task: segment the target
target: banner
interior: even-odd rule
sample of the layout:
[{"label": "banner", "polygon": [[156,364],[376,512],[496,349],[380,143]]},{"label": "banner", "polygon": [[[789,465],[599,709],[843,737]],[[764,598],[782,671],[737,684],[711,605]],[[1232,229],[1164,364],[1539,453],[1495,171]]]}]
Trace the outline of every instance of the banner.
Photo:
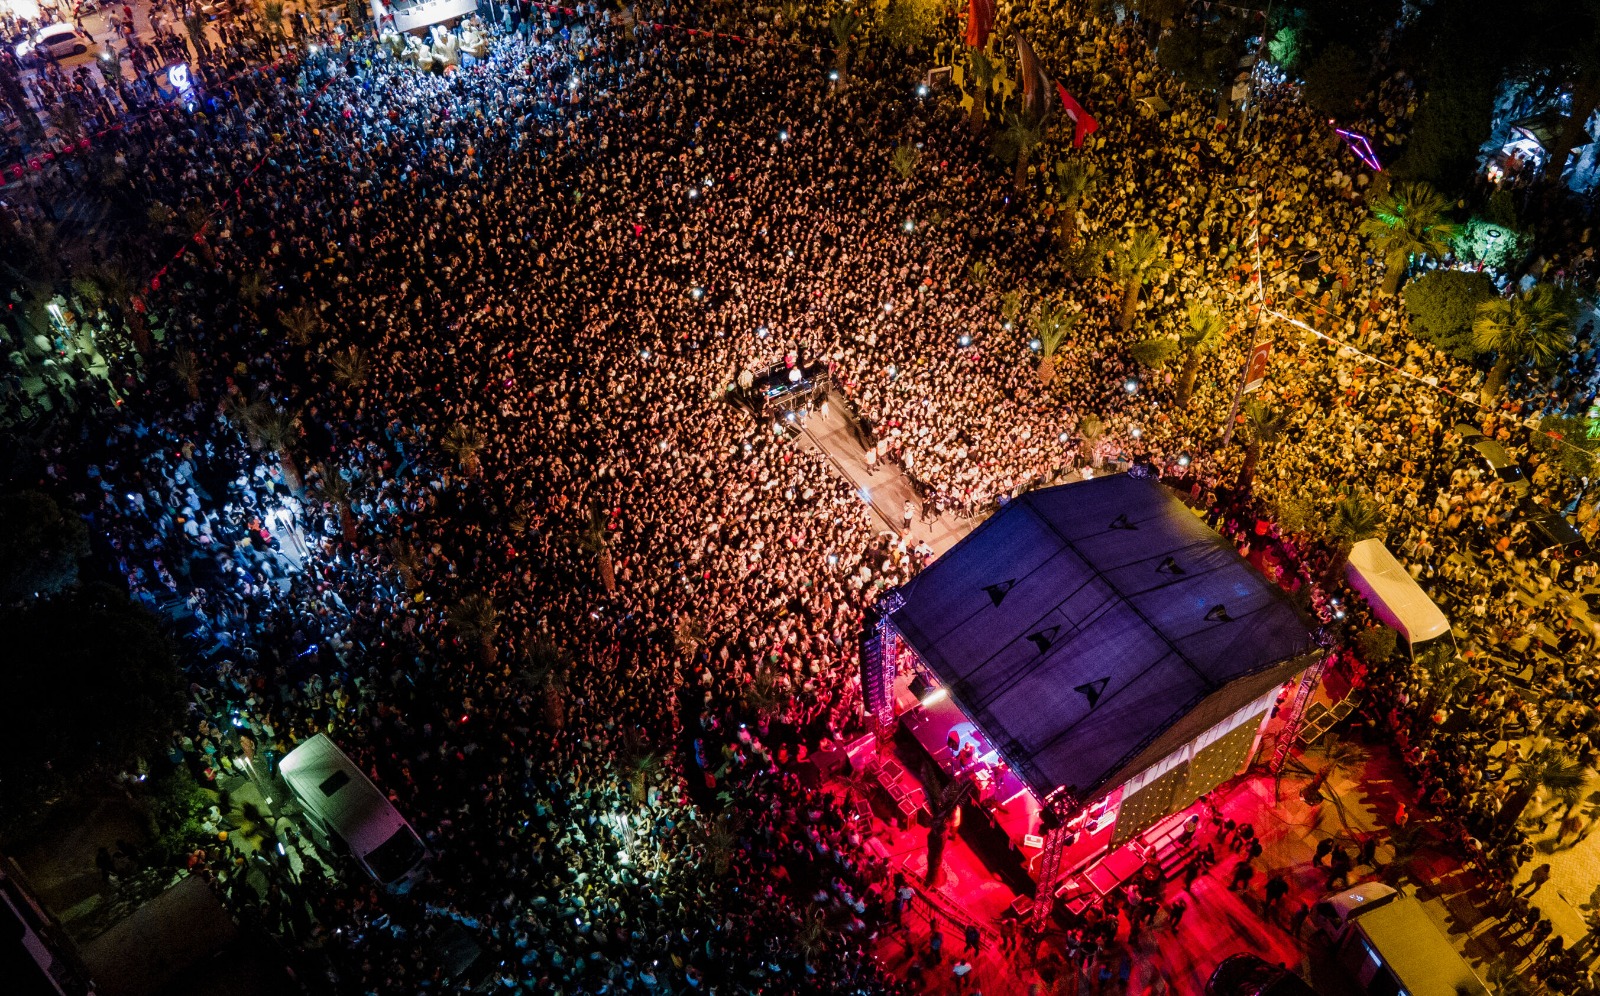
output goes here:
[{"label": "banner", "polygon": [[965,43],[968,48],[981,49],[985,47],[992,32],[995,18],[995,0],[968,0]]},{"label": "banner", "polygon": [[1249,394],[1262,386],[1266,377],[1272,344],[1270,340],[1265,342],[1257,343],[1252,349],[1247,365],[1243,393]]},{"label": "banner", "polygon": [[1074,148],[1081,148],[1086,138],[1099,128],[1099,122],[1092,116],[1057,82],[1055,86],[1064,111],[1075,125],[1073,144]]},{"label": "banner", "polygon": [[1032,49],[1019,33],[1015,38],[1019,64],[1018,74],[1022,87],[1022,103],[1024,114],[1036,122],[1042,122],[1048,115],[1050,109],[1047,95],[1049,81]]}]

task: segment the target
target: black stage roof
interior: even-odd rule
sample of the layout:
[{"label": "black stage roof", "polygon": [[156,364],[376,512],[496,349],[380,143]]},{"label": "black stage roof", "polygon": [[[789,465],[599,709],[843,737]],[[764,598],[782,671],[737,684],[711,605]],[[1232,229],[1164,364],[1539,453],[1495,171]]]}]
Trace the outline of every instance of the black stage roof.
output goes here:
[{"label": "black stage roof", "polygon": [[1084,801],[1115,786],[1294,674],[1315,646],[1308,621],[1285,596],[1161,484],[1123,474],[1034,491],[1013,500],[900,590],[904,604],[889,615],[894,626],[1023,780],[1041,799],[1059,786],[1072,786]]}]

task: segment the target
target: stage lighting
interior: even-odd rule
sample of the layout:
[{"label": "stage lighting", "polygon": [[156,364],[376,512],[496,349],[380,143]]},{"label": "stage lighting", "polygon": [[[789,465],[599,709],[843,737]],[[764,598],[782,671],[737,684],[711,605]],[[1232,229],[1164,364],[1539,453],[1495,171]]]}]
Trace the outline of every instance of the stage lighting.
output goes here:
[{"label": "stage lighting", "polygon": [[943,687],[939,687],[931,690],[921,698],[920,703],[923,707],[928,707],[942,701],[948,697],[948,690]]}]

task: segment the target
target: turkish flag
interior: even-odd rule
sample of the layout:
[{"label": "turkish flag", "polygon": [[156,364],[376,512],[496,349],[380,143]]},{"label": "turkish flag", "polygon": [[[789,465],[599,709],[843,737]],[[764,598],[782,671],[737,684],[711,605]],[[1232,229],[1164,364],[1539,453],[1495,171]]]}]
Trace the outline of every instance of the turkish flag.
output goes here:
[{"label": "turkish flag", "polygon": [[1081,148],[1086,138],[1099,128],[1099,122],[1093,117],[1057,82],[1056,87],[1064,111],[1075,124],[1073,143],[1074,148]]}]

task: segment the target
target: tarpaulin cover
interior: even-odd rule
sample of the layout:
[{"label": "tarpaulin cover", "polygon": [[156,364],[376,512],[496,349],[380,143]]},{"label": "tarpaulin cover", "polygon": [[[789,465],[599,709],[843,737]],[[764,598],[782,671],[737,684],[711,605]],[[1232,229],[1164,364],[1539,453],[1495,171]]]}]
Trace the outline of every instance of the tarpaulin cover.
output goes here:
[{"label": "tarpaulin cover", "polygon": [[901,589],[905,603],[889,617],[900,634],[1034,792],[1041,797],[1060,786],[1072,786],[1084,800],[1141,769],[1218,719],[1286,679],[1315,646],[1308,621],[1284,595],[1160,483],[1122,474],[1031,492],[1012,501]]}]

